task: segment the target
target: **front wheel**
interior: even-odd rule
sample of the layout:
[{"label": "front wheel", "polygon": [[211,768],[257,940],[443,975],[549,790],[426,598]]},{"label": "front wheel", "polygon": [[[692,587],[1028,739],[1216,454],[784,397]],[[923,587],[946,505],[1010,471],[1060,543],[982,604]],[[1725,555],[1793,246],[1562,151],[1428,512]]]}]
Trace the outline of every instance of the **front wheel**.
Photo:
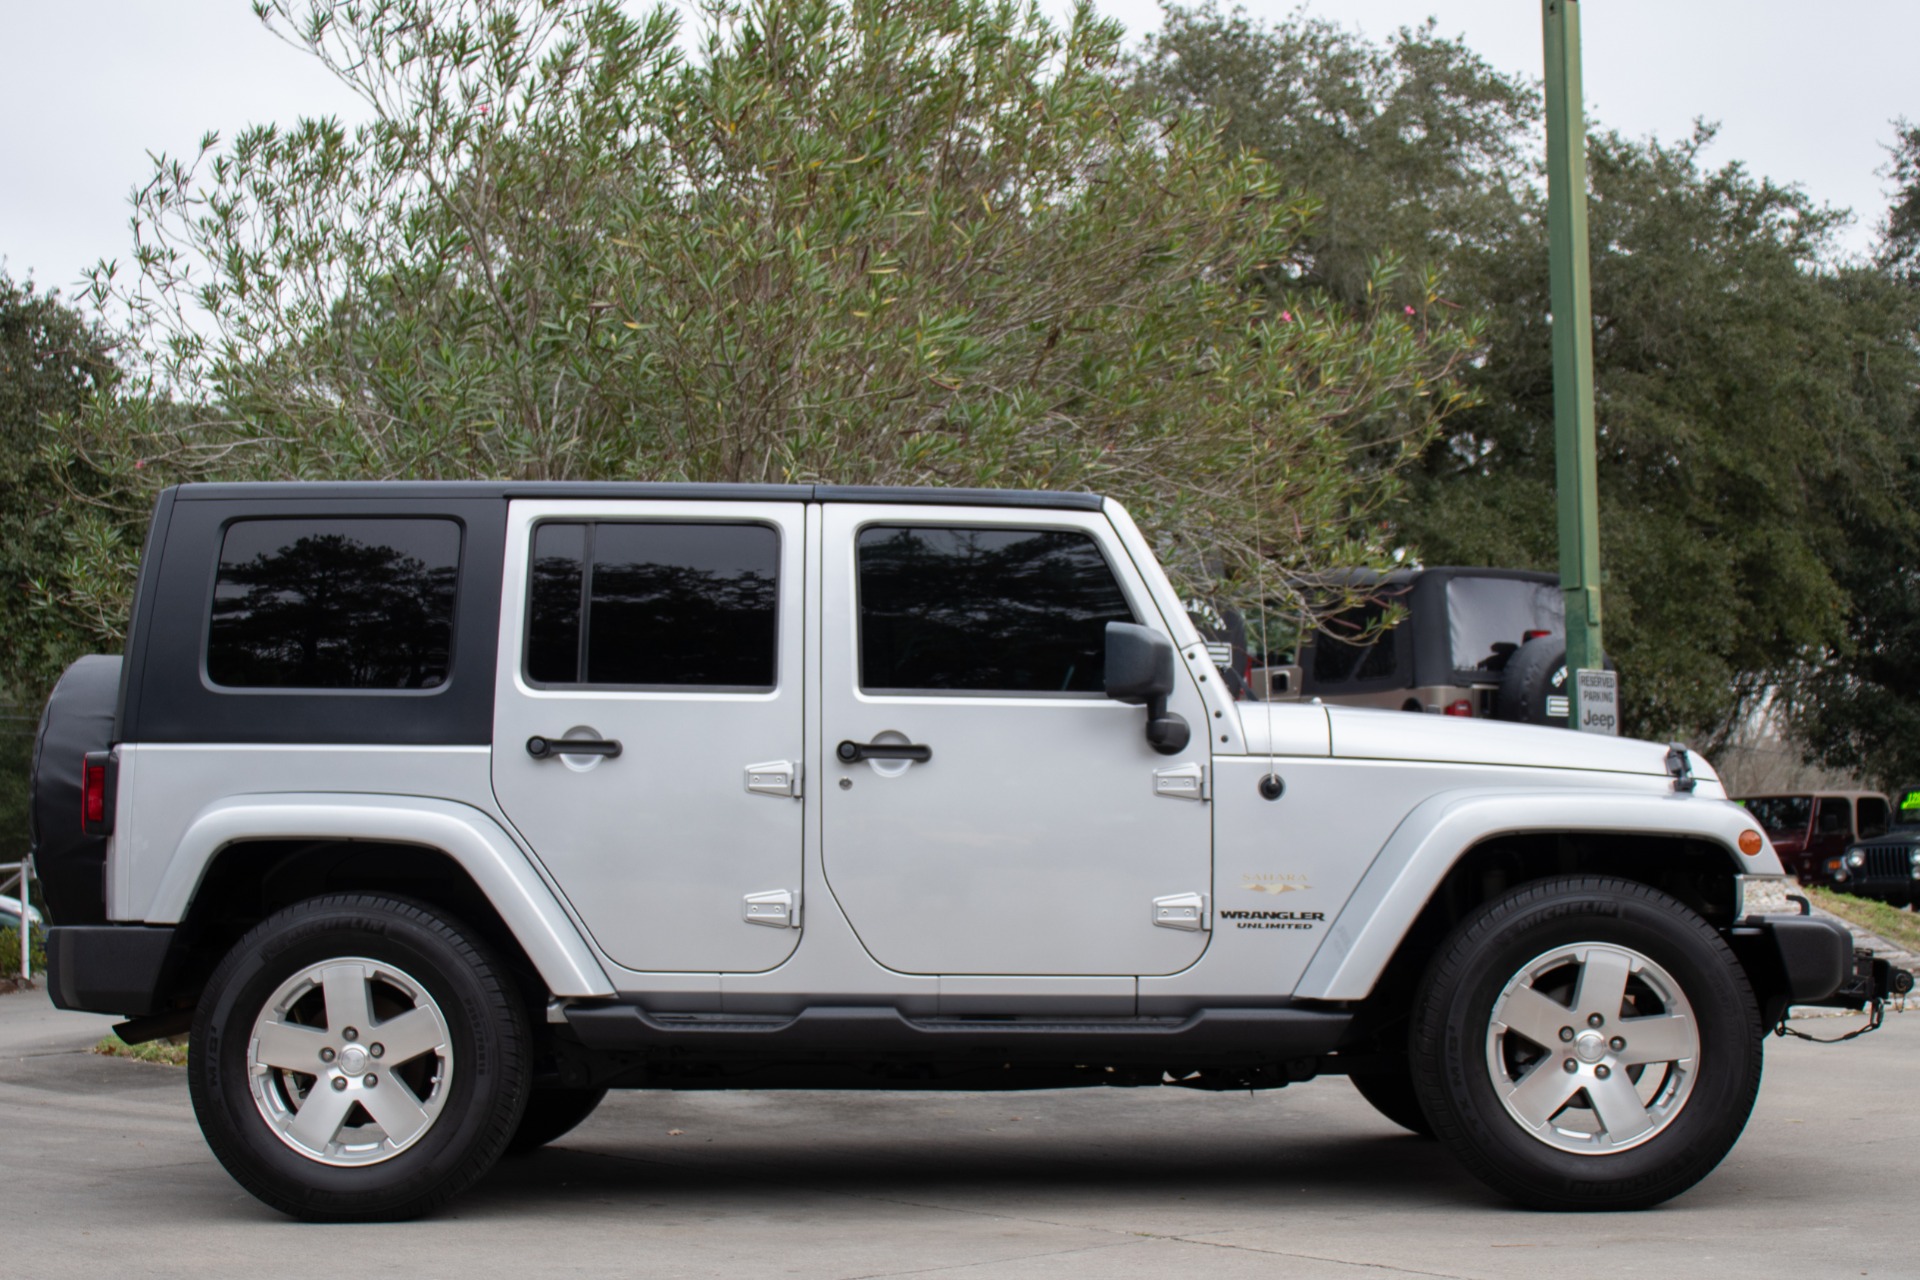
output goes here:
[{"label": "front wheel", "polygon": [[1523,1205],[1559,1211],[1650,1207],[1686,1190],[1717,1166],[1743,1130],[1759,1090],[1763,1031],[1756,1001],[1733,954],[1715,931],[1679,901],[1642,883],[1592,876],[1539,880],[1485,906],[1457,927],[1428,970],[1416,999],[1411,1043],[1416,1091],[1437,1135],[1475,1176]]},{"label": "front wheel", "polygon": [[196,1014],[189,1077],[192,1102],[209,1147],[237,1182],[263,1202],[290,1215],[316,1221],[394,1220],[423,1214],[475,1181],[496,1162],[522,1118],[529,1082],[527,1020],[500,963],[459,928],[417,905],[371,895],[339,895],[306,901],[271,915],[236,944],[212,975]]}]

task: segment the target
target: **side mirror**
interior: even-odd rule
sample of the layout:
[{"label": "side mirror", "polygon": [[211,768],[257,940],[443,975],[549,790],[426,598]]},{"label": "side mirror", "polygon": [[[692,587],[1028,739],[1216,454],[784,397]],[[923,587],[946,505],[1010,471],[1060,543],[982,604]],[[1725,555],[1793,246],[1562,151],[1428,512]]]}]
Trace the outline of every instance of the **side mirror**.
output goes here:
[{"label": "side mirror", "polygon": [[1147,706],[1146,740],[1160,754],[1174,755],[1186,747],[1192,734],[1184,718],[1167,710],[1166,703],[1175,686],[1175,652],[1169,640],[1149,627],[1110,621],[1105,632],[1105,692],[1107,697],[1129,704]]}]

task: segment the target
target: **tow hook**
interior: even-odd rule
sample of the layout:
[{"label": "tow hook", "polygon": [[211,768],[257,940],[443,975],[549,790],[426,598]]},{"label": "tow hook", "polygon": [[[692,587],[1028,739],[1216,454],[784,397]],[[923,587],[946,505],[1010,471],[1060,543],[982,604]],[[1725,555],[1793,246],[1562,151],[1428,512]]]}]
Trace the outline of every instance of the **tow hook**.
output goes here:
[{"label": "tow hook", "polygon": [[1816,1037],[1790,1027],[1784,1012],[1779,1023],[1773,1030],[1777,1037],[1791,1037],[1823,1044],[1843,1043],[1877,1029],[1882,1025],[1888,997],[1906,997],[1914,988],[1914,975],[1863,949],[1855,949],[1853,976],[1821,1004],[1831,1006],[1869,1009],[1868,1021],[1862,1026],[1837,1037]]}]

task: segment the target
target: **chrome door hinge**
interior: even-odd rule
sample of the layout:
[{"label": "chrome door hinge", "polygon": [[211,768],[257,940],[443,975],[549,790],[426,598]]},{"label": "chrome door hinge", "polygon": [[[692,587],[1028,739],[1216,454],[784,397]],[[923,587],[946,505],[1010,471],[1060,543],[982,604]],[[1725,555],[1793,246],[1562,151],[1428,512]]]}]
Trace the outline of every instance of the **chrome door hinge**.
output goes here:
[{"label": "chrome door hinge", "polygon": [[1154,771],[1154,793],[1159,796],[1204,801],[1210,800],[1210,787],[1207,767],[1196,762]]},{"label": "chrome door hinge", "polygon": [[801,923],[800,894],[794,890],[781,889],[744,895],[742,912],[743,919],[750,924],[784,928],[799,928]]},{"label": "chrome door hinge", "polygon": [[787,797],[798,797],[802,794],[800,765],[791,761],[781,760],[747,765],[745,770],[746,788],[751,793]]},{"label": "chrome door hinge", "polygon": [[1188,931],[1210,931],[1208,895],[1197,893],[1183,893],[1160,897],[1152,900],[1153,924],[1158,927]]}]

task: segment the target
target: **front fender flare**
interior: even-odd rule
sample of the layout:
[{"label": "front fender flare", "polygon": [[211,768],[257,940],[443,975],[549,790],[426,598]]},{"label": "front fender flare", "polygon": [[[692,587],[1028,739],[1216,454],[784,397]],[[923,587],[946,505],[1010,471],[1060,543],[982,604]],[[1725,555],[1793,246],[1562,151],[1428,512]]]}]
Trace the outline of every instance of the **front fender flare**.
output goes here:
[{"label": "front fender flare", "polygon": [[377,840],[428,847],[446,853],[470,875],[518,941],[552,994],[561,997],[611,997],[616,991],[570,917],[523,852],[491,817],[472,806],[435,799],[376,795],[286,793],[239,796],[210,805],[192,820],[171,858],[146,918],[151,923],[181,922],[207,869],[221,849],[244,839]]},{"label": "front fender flare", "polygon": [[1472,847],[1498,835],[1572,833],[1691,838],[1724,848],[1730,874],[1778,874],[1780,865],[1763,838],[1760,853],[1748,857],[1737,852],[1740,834],[1757,829],[1745,810],[1729,802],[1679,794],[1613,791],[1443,791],[1415,807],[1396,829],[1334,921],[1296,987],[1296,997],[1332,1000],[1358,1000],[1368,996],[1405,935],[1454,864]]}]

